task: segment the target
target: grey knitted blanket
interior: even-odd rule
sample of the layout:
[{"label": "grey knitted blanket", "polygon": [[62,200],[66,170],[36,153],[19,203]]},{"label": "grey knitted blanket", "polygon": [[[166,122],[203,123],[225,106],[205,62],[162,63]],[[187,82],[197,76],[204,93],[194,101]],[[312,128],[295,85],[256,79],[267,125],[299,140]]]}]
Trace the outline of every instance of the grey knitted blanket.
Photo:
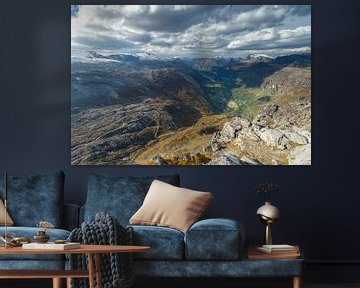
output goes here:
[{"label": "grey knitted blanket", "polygon": [[[76,228],[70,233],[69,240],[72,242],[79,242],[83,244],[112,245],[133,245],[133,230],[131,227],[125,228],[120,225],[115,218],[103,212],[96,214],[94,222],[88,223],[85,222],[81,224],[81,228]],[[111,253],[107,254],[101,254],[101,263],[102,285],[103,288],[128,288],[134,285],[133,264],[133,257],[132,253]],[[82,254],[71,254],[69,256],[71,269],[82,270],[86,270],[88,261],[87,256]],[[89,287],[88,283],[88,279],[73,279],[71,287],[74,288],[85,288]]]}]

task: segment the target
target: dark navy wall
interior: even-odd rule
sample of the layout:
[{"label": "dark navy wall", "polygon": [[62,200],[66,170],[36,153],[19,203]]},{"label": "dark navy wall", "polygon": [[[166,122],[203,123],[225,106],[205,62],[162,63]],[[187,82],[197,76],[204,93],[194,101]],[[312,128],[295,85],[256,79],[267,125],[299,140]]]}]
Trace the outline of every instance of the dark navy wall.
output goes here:
[{"label": "dark navy wall", "polygon": [[[180,173],[183,187],[215,192],[215,199],[206,216],[238,218],[246,224],[250,242],[259,243],[262,238],[263,227],[256,218],[256,210],[262,203],[255,195],[252,188],[254,181],[265,179],[280,184],[280,191],[273,200],[281,211],[282,217],[273,229],[275,241],[283,243],[301,243],[308,260],[360,260],[360,249],[356,248],[360,239],[359,224],[357,212],[360,204],[358,169],[358,141],[355,137],[358,133],[359,73],[356,73],[359,66],[360,4],[358,0],[308,1],[247,1],[247,3],[276,4],[313,4],[312,10],[313,50],[313,116],[312,167],[306,167],[147,167],[79,167],[70,165],[70,1],[9,0],[0,2],[0,171],[7,169],[10,175],[23,175],[63,168],[66,174],[65,200],[69,202],[81,204],[86,199],[87,177],[91,172],[118,175],[151,175],[167,173]],[[231,3],[244,4],[241,0],[225,1],[218,0],[218,4]],[[175,0],[178,4],[194,2],[190,1]],[[171,0],[150,2],[169,4]],[[217,3],[210,0],[197,3]],[[88,5],[98,1],[85,1]],[[131,4],[147,2],[131,1]],[[122,1],[105,1],[118,3]]]}]

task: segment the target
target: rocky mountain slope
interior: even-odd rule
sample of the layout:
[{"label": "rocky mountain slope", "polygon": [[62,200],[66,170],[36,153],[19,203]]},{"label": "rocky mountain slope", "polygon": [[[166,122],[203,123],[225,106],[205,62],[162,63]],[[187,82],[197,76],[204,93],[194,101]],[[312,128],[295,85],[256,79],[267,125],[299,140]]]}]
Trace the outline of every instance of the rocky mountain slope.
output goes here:
[{"label": "rocky mountain slope", "polygon": [[105,107],[88,109],[72,115],[71,121],[72,129],[72,143],[71,148],[72,164],[124,164],[131,163],[136,151],[142,148],[150,141],[158,138],[161,134],[176,130],[180,127],[189,126],[197,120],[199,113],[185,105],[180,104],[170,100],[146,99],[141,102],[136,104],[122,105],[113,105]]},{"label": "rocky mountain slope", "polygon": [[[288,67],[278,71],[265,79],[260,88],[256,88],[261,95],[266,94],[270,96],[267,103],[246,101],[238,104],[249,106],[256,111],[255,115],[245,113],[249,107],[243,110],[242,117],[237,116],[233,117],[228,113],[213,116],[211,121],[201,118],[195,125],[180,132],[174,132],[142,149],[141,156],[135,159],[136,163],[153,165],[157,164],[166,165],[192,164],[221,165],[311,165],[311,73],[309,69]],[[249,93],[249,88],[242,88],[244,93],[248,97],[258,99],[256,95]],[[211,135],[201,135],[200,131],[205,130],[210,131],[218,129]]]},{"label": "rocky mountain slope", "polygon": [[[221,131],[215,132],[210,143],[214,154],[213,159],[208,163],[213,165],[227,163],[243,165],[247,164],[256,165],[260,164],[269,165],[311,165],[311,71],[309,67],[303,68],[290,66],[280,69],[263,80],[259,90],[264,95],[268,95],[269,99],[267,104],[252,105],[252,109],[257,112],[247,117],[235,117],[225,123]],[[242,116],[250,115],[242,112]]]}]

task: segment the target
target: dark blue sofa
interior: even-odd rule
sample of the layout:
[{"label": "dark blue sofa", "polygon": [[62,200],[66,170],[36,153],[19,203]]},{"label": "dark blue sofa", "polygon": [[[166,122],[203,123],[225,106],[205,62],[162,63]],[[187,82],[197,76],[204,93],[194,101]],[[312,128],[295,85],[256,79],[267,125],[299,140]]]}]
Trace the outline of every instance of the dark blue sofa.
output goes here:
[{"label": "dark blue sofa", "polygon": [[[255,261],[246,259],[245,242],[245,230],[242,224],[234,219],[202,219],[194,224],[185,234],[175,229],[155,226],[133,226],[135,235],[135,244],[151,246],[151,250],[143,253],[135,253],[135,274],[139,276],[162,277],[296,277],[302,275],[303,259],[273,261],[269,260]],[[94,216],[98,212],[104,211],[116,217],[120,224],[127,226],[132,215],[139,209],[154,178],[179,187],[180,182],[179,175],[170,175],[143,177],[129,177],[107,176],[92,173],[89,177],[87,199],[80,212],[80,221],[92,221]]]}]

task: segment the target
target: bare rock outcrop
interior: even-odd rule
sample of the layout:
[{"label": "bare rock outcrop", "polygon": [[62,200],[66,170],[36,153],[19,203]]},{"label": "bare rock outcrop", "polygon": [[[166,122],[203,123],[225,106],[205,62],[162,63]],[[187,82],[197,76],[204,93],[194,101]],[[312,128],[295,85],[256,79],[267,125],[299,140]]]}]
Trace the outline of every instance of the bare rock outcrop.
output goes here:
[{"label": "bare rock outcrop", "polygon": [[[225,123],[222,130],[213,134],[211,141],[211,149],[215,152],[215,156],[209,164],[216,163],[225,163],[217,165],[244,165],[244,163],[256,165],[255,163],[259,164],[274,165],[280,164],[299,165],[311,165],[311,133],[309,128],[311,119],[311,103],[295,102],[283,107],[275,104],[270,104],[264,107],[257,115],[252,122],[239,117],[235,117]],[[246,157],[252,161],[244,161],[244,157]],[[299,114],[293,115],[294,110]]]}]

